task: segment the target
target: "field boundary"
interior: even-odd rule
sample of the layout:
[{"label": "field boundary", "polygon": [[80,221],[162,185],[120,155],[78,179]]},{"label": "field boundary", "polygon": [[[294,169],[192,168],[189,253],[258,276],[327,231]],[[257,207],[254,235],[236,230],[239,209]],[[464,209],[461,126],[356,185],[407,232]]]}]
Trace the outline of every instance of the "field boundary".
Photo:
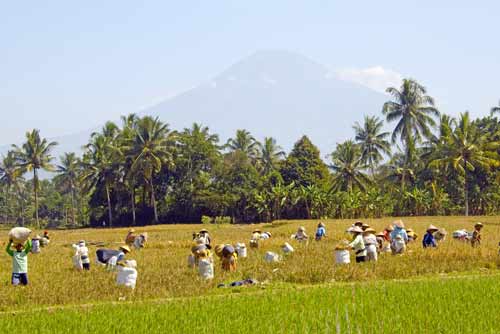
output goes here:
[{"label": "field boundary", "polygon": [[37,312],[48,312],[83,309],[91,309],[95,307],[108,306],[115,306],[142,305],[149,304],[156,305],[169,303],[177,301],[184,301],[204,299],[208,299],[231,298],[247,296],[257,296],[270,293],[274,294],[282,292],[288,289],[299,291],[316,288],[363,286],[373,285],[387,283],[408,283],[429,281],[452,280],[465,280],[494,277],[500,277],[500,270],[492,270],[492,272],[477,274],[465,274],[449,275],[443,274],[419,277],[396,279],[392,279],[369,281],[360,281],[344,282],[338,281],[315,284],[299,284],[295,285],[289,284],[279,284],[273,287],[272,292],[265,288],[268,285],[262,285],[259,290],[252,289],[244,292],[240,291],[231,294],[223,293],[211,295],[199,296],[173,297],[152,299],[136,300],[124,300],[77,304],[55,305],[50,305],[43,307],[36,307],[28,309],[1,311],[0,316],[36,313]]}]

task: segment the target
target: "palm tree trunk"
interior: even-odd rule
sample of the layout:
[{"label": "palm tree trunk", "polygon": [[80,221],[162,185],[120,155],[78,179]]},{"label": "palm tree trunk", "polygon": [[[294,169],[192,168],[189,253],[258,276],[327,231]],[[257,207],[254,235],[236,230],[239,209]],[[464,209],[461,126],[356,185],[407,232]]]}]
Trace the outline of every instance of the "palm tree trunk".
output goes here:
[{"label": "palm tree trunk", "polygon": [[132,211],[133,225],[137,224],[136,223],[136,216],[135,199],[135,188],[134,186],[132,187],[131,198]]},{"label": "palm tree trunk", "polygon": [[73,183],[71,180],[71,206],[72,222],[73,226],[76,226],[75,209],[75,192]]},{"label": "palm tree trunk", "polygon": [[469,212],[468,193],[468,186],[467,177],[466,162],[464,162],[464,192],[465,210],[465,216],[468,216]]},{"label": "palm tree trunk", "polygon": [[36,224],[38,229],[40,229],[39,219],[38,204],[38,191],[37,193],[38,187],[38,180],[36,168],[34,168],[33,171],[34,175],[33,182],[34,189],[35,205],[35,218]]},{"label": "palm tree trunk", "polygon": [[108,220],[109,218],[108,226],[111,227],[112,225],[112,213],[111,204],[110,193],[109,186],[106,182],[106,187],[105,185],[106,191],[107,200],[108,210]]},{"label": "palm tree trunk", "polygon": [[151,199],[153,207],[154,213],[154,219],[157,224],[158,222],[158,216],[156,203],[154,187],[153,182],[151,177],[150,183],[151,189]]}]

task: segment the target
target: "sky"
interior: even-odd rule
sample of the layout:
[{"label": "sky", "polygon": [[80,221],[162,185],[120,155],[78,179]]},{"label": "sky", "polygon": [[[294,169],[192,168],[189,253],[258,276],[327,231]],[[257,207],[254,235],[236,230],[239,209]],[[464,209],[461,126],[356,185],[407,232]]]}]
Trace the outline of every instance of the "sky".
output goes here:
[{"label": "sky", "polygon": [[120,116],[146,108],[208,80],[239,60],[259,50],[276,49],[298,52],[330,68],[342,78],[360,83],[379,91],[405,77],[414,78],[427,87],[429,94],[436,98],[440,110],[455,115],[468,109],[474,117],[485,115],[500,100],[500,44],[498,38],[499,1],[422,0],[334,1],[309,0],[305,1],[282,0],[184,1],[12,1],[0,0],[0,145],[20,142],[28,129],[39,128],[43,136],[52,137],[75,133],[99,126],[108,120],[116,120]]}]

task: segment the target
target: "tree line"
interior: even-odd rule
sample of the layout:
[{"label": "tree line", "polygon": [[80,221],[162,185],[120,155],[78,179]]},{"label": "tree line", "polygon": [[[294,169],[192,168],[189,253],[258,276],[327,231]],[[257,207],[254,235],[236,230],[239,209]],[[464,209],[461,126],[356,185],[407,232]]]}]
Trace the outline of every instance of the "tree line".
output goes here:
[{"label": "tree line", "polygon": [[[56,163],[50,151],[58,144],[41,137],[38,129],[27,133],[25,143],[20,146],[13,145],[0,164],[0,216],[4,223],[77,226],[100,225],[105,222],[107,226],[186,222],[200,222],[202,216],[226,218],[234,223],[269,221],[281,219],[377,217],[392,215],[487,215],[500,213],[500,123],[495,114],[500,114],[500,106],[493,107],[487,117],[472,119],[467,111],[456,118],[440,113],[424,87],[414,80],[404,79],[400,88],[387,88],[390,98],[382,107],[381,116],[365,116],[364,121],[353,125],[353,138],[337,145],[326,162],[321,159],[320,153],[306,135],[299,139],[287,155],[271,136],[258,141],[247,130],[241,129],[224,144],[208,127],[196,123],[181,131],[175,131],[157,118],[132,114],[121,119],[121,124],[109,122],[99,131],[92,134],[81,155],[66,152]],[[56,177],[40,180],[39,170],[54,172]],[[384,121],[394,127],[392,132],[384,132]]]}]

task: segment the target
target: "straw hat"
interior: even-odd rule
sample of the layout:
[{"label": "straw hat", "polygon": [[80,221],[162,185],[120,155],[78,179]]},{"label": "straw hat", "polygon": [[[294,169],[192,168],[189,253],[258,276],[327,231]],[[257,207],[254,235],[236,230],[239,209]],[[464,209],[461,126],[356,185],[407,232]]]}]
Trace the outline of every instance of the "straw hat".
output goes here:
[{"label": "straw hat", "polygon": [[435,226],[431,224],[427,229],[427,231],[438,231],[439,229]]},{"label": "straw hat", "polygon": [[305,227],[304,226],[300,226],[298,229],[298,231],[305,231]]},{"label": "straw hat", "polygon": [[365,223],[363,223],[361,227],[366,229],[370,227],[370,225]]},{"label": "straw hat", "polygon": [[366,234],[371,233],[372,233],[372,234],[376,232],[373,228],[370,227],[368,228],[367,229],[362,232],[364,233],[368,233]]},{"label": "straw hat", "polygon": [[363,222],[359,221],[356,221],[354,224],[354,226],[357,226],[362,227],[363,226]]},{"label": "straw hat", "polygon": [[398,221],[394,221],[393,224],[393,225],[398,227],[400,228],[404,228],[405,226],[402,220],[396,220]]},{"label": "straw hat", "polygon": [[394,231],[394,227],[391,225],[388,226],[384,229],[389,232],[390,232]]},{"label": "straw hat", "polygon": [[363,233],[363,230],[358,226],[356,226],[351,229],[351,233]]},{"label": "straw hat", "polygon": [[130,233],[135,233],[135,228],[134,230],[133,228],[128,231]]},{"label": "straw hat", "polygon": [[124,245],[122,246],[120,246],[119,249],[120,249],[127,253],[131,252],[130,248],[128,247],[130,246]]},{"label": "straw hat", "polygon": [[483,227],[484,226],[481,222],[477,222],[474,226],[475,227]]},{"label": "straw hat", "polygon": [[261,233],[261,229],[254,229],[252,233]]},{"label": "straw hat", "polygon": [[215,246],[214,250],[217,256],[221,257],[223,249],[225,245],[223,244],[219,244]]},{"label": "straw hat", "polygon": [[378,232],[376,235],[376,237],[385,237],[384,232]]},{"label": "straw hat", "polygon": [[317,225],[320,227],[325,227],[325,224],[322,222],[321,222]]},{"label": "straw hat", "polygon": [[198,232],[201,233],[208,233],[208,230],[206,229],[202,229]]},{"label": "straw hat", "polygon": [[32,238],[35,240],[40,240],[41,238],[38,234],[34,237]]},{"label": "straw hat", "polygon": [[79,244],[84,246],[85,244],[85,240],[81,240],[80,239]]},{"label": "straw hat", "polygon": [[414,232],[412,228],[409,228],[405,230],[408,232],[406,233],[410,232],[408,233],[413,233]]}]

